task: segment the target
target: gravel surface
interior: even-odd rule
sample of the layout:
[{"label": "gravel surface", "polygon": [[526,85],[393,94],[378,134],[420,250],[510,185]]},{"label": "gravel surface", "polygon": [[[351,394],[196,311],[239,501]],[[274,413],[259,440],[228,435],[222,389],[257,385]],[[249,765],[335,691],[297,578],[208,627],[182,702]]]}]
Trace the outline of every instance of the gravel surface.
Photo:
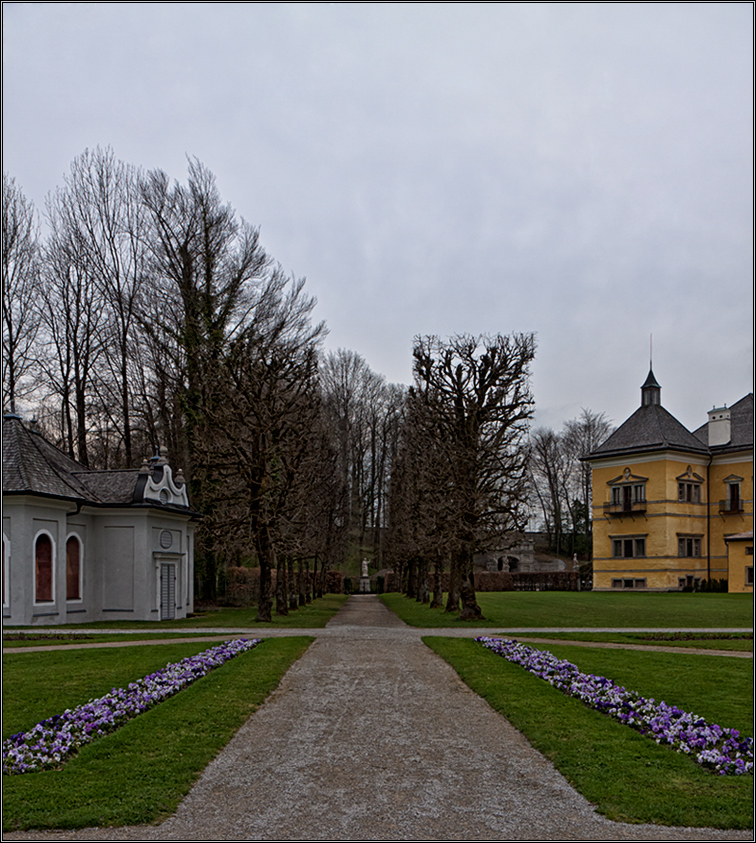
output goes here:
[{"label": "gravel surface", "polygon": [[503,718],[463,684],[454,671],[376,598],[368,595],[352,597],[267,700],[209,766],[173,816],[160,825],[56,832],[21,832],[3,835],[6,840],[130,839],[157,840],[753,840],[753,833],[612,823],[595,813],[591,805]]}]

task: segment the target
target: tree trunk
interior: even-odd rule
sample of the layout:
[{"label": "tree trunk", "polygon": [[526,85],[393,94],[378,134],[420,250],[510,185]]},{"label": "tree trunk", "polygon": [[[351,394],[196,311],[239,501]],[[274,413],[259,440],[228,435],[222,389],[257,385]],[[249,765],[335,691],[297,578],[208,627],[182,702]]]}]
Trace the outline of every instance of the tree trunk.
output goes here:
[{"label": "tree trunk", "polygon": [[294,559],[292,555],[287,555],[287,564],[288,572],[287,585],[289,604],[289,611],[295,611],[298,607],[298,587],[295,576],[294,565]]},{"label": "tree trunk", "polygon": [[300,608],[306,606],[306,595],[305,572],[305,562],[304,558],[300,556],[298,562],[298,575],[297,579],[298,599],[298,605]]},{"label": "tree trunk", "polygon": [[276,594],[276,615],[287,616],[289,612],[288,603],[288,575],[286,558],[283,555],[278,557],[277,565]]},{"label": "tree trunk", "polygon": [[461,588],[461,609],[460,620],[482,620],[483,616],[480,608],[477,603],[474,585],[474,577],[472,571],[463,582]]},{"label": "tree trunk", "polygon": [[433,598],[431,604],[431,608],[441,608],[443,604],[442,577],[443,571],[443,557],[440,551],[436,551],[434,566],[435,577],[434,575],[434,583]]},{"label": "tree trunk", "polygon": [[455,552],[451,554],[450,565],[449,591],[445,610],[446,613],[454,613],[460,611],[460,599],[462,583],[462,572],[460,566],[459,554]]},{"label": "tree trunk", "polygon": [[258,601],[258,614],[256,620],[260,622],[272,622],[272,577],[271,572],[275,566],[275,555],[269,539],[267,527],[263,526],[257,531],[257,549],[260,566],[260,591]]}]

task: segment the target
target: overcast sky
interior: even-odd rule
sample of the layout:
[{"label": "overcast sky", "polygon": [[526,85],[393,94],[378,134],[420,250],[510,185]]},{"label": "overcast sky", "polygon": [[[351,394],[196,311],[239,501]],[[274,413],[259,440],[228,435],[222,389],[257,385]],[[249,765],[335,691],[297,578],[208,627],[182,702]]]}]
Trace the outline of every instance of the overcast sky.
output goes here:
[{"label": "overcast sky", "polygon": [[216,176],[222,197],[260,231],[264,248],[318,298],[317,316],[330,326],[327,347],[353,349],[390,381],[411,383],[411,341],[416,334],[536,332],[538,347],[533,377],[538,423],[556,428],[586,407],[619,423],[637,408],[649,361],[649,336],[653,334],[653,363],[665,407],[691,429],[704,422],[711,406],[734,402],[753,389],[753,9],[752,3],[599,4],[399,3],[3,3],[3,167],[41,211],[46,194],[60,184],[73,159],[87,148],[110,146],[119,159],[185,181],[187,155],[199,158]]}]

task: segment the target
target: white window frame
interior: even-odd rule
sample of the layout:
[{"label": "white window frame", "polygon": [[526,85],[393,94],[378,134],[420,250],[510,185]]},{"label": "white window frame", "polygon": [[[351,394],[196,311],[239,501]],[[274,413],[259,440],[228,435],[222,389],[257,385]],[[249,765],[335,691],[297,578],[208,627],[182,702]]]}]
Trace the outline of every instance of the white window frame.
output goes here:
[{"label": "white window frame", "polygon": [[11,543],[3,532],[2,540],[3,542],[3,608],[10,608],[10,575]]},{"label": "white window frame", "polygon": [[[32,542],[33,584],[33,606],[38,607],[48,607],[57,603],[56,599],[57,591],[56,587],[57,567],[57,550],[56,543],[52,534],[46,529],[41,529],[35,535]],[[49,601],[37,601],[37,586],[36,575],[37,571],[36,560],[36,545],[39,537],[44,534],[49,538],[51,543],[51,585],[52,599]]]},{"label": "white window frame", "polygon": [[[84,544],[80,534],[74,530],[67,534],[65,540],[66,564],[66,602],[70,604],[79,604],[83,603],[84,567]],[[74,538],[78,541],[79,547],[79,598],[69,598],[67,592],[68,575],[67,566],[67,546],[70,538]]]}]

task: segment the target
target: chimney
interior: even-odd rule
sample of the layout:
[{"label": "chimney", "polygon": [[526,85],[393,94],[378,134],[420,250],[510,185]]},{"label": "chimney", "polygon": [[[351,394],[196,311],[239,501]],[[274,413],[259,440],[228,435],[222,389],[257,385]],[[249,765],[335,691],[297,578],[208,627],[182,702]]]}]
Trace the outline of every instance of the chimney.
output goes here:
[{"label": "chimney", "polygon": [[730,442],[731,438],[731,416],[730,409],[726,407],[712,409],[708,414],[708,441],[709,447],[724,445]]}]

